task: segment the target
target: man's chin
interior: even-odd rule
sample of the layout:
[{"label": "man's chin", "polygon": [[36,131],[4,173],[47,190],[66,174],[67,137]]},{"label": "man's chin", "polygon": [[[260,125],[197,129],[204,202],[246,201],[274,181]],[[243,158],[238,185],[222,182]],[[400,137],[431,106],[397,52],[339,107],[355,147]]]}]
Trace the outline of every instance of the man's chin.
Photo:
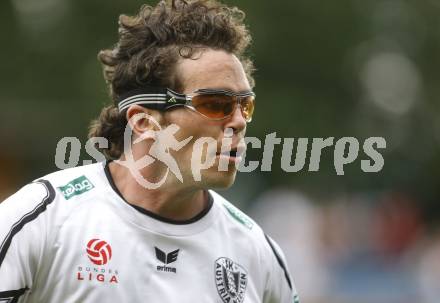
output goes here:
[{"label": "man's chin", "polygon": [[211,173],[210,171],[207,175],[202,175],[202,181],[204,184],[206,188],[219,189],[224,189],[228,188],[232,186],[235,180],[236,174],[236,170],[232,171],[228,171],[222,172],[223,171],[218,171]]}]

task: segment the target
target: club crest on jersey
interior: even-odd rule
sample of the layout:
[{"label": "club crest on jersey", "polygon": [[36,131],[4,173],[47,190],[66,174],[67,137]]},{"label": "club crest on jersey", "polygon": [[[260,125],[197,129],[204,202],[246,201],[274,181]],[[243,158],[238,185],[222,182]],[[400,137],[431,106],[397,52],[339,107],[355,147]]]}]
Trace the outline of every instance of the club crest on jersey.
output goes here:
[{"label": "club crest on jersey", "polygon": [[215,280],[217,288],[218,293],[224,303],[242,303],[244,300],[247,283],[247,272],[242,266],[227,258],[221,257],[215,261]]},{"label": "club crest on jersey", "polygon": [[64,186],[58,187],[58,188],[62,193],[65,199],[67,200],[71,198],[76,195],[79,195],[88,191],[94,188],[94,186],[85,176],[81,176],[81,177],[74,179]]}]

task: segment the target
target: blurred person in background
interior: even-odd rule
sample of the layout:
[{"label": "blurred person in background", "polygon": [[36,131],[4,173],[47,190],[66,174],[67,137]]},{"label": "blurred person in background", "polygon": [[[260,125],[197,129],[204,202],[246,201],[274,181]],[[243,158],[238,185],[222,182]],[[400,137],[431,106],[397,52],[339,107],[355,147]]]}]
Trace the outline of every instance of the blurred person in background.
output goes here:
[{"label": "blurred person in background", "polygon": [[[236,163],[240,159],[239,144],[252,117],[254,102],[252,64],[243,53],[252,39],[243,22],[244,13],[236,8],[231,8],[214,1],[161,1],[156,7],[144,6],[135,17],[121,16],[119,20],[119,41],[113,49],[102,51],[99,55],[114,104],[103,109],[99,118],[91,125],[90,136],[105,137],[110,144],[104,151],[108,161],[52,173],[27,185],[0,205],[0,301],[15,302],[233,302],[298,303],[295,287],[287,270],[282,250],[257,224],[229,202],[209,188],[227,188],[235,181]],[[170,174],[159,187],[152,189],[141,185],[129,169],[121,163],[130,157],[143,160],[156,143],[154,135],[132,146],[130,151],[125,150],[124,133],[128,123],[133,135],[133,140],[158,131],[157,126],[179,125],[178,139],[210,137],[221,143],[227,129],[232,130],[230,151],[217,150],[211,155],[204,148],[203,157],[214,157],[215,165],[203,171],[201,181],[191,180],[191,156],[195,146],[193,142],[172,153],[182,172],[183,182],[175,175]],[[156,180],[168,172],[169,167],[159,160],[138,171],[144,180]],[[227,170],[219,171],[220,158],[227,158]]]},{"label": "blurred person in background", "polygon": [[301,275],[297,278],[296,283],[301,292],[302,302],[316,303],[325,302],[363,302],[368,303],[415,302],[434,302],[440,285],[437,280],[439,269],[438,264],[435,260],[439,255],[438,243],[427,247],[423,243],[430,240],[425,234],[425,229],[416,200],[401,192],[388,192],[377,195],[368,194],[342,195],[326,200],[313,199],[300,191],[287,188],[273,188],[259,196],[251,210],[252,217],[258,221],[266,232],[270,233],[283,248],[290,268]]},{"label": "blurred person in background", "polygon": [[[319,302],[320,299],[328,298],[331,277],[327,257],[328,249],[320,238],[320,227],[321,223],[320,209],[315,206],[312,201],[300,192],[285,188],[275,188],[266,192],[257,199],[251,211],[252,216],[259,222],[265,231],[273,236],[284,250],[286,254],[286,258],[290,268],[294,271],[301,274],[296,281],[297,288],[301,290],[301,300],[304,302]],[[329,229],[333,230],[338,227],[333,224]]]},{"label": "blurred person in background", "polygon": [[425,303],[435,303],[439,301],[440,295],[440,234],[437,230],[431,237],[425,239],[423,249],[420,249],[420,258],[416,268],[416,275],[418,283],[418,286],[421,297]]}]

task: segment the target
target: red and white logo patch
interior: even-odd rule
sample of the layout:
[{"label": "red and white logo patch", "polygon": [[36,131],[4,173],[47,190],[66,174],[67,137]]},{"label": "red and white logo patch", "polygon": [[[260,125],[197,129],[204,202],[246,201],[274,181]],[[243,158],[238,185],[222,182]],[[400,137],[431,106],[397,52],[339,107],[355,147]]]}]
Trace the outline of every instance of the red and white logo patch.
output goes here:
[{"label": "red and white logo patch", "polygon": [[98,239],[92,239],[88,242],[87,247],[87,253],[88,257],[91,261],[92,262],[97,265],[104,265],[111,259],[112,255],[112,250],[110,245],[105,241]]}]

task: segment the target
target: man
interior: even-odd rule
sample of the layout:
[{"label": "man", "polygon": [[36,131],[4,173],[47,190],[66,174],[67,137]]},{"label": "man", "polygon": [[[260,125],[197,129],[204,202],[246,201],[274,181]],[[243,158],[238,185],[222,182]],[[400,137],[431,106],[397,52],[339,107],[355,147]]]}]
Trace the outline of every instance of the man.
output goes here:
[{"label": "man", "polygon": [[[243,24],[243,12],[212,1],[162,1],[155,7],[144,6],[136,17],[120,17],[119,41],[114,49],[102,51],[99,55],[114,104],[105,108],[91,127],[90,136],[105,137],[109,144],[103,150],[109,161],[53,173],[27,185],[0,205],[0,302],[175,302],[286,303],[297,302],[298,298],[279,247],[252,220],[210,188],[225,188],[233,183],[243,147],[243,139],[247,124],[252,118],[254,99],[251,63],[243,54],[251,38]],[[226,139],[230,140],[229,149],[222,148]],[[200,173],[199,179],[194,176],[195,170]]]}]

